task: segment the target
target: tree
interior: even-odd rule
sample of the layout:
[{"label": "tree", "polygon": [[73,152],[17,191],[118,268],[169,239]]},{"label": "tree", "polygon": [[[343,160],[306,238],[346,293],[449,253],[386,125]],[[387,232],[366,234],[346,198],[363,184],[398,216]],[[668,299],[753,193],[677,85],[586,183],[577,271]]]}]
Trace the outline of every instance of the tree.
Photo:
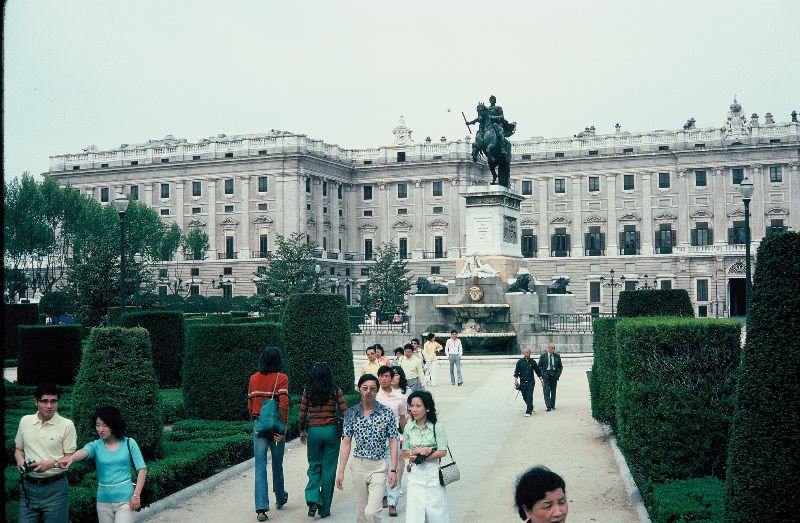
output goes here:
[{"label": "tree", "polygon": [[39,308],[41,312],[54,319],[54,323],[58,324],[58,318],[66,313],[71,312],[72,304],[72,299],[66,292],[60,291],[52,291],[43,295],[39,303]]},{"label": "tree", "polygon": [[287,238],[279,234],[276,239],[276,249],[267,254],[268,268],[266,272],[258,272],[254,274],[259,278],[256,284],[259,294],[268,296],[273,294],[277,304],[283,304],[292,295],[312,291],[316,279],[315,266],[317,261],[314,255],[316,247],[315,243],[305,243],[302,233],[294,233]]},{"label": "tree", "polygon": [[206,254],[210,247],[208,235],[198,228],[195,227],[191,229],[189,233],[183,237],[181,242],[185,258],[191,260],[201,260],[205,259]]},{"label": "tree", "polygon": [[405,295],[410,289],[410,284],[408,280],[408,272],[405,261],[399,259],[397,247],[390,243],[383,243],[375,251],[375,264],[370,272],[370,276],[361,295],[360,304],[366,310],[371,310],[375,307],[375,303],[378,298],[382,299],[381,310],[386,313],[405,309]]},{"label": "tree", "polygon": [[158,249],[158,261],[170,261],[175,259],[175,255],[182,241],[182,233],[180,227],[174,222],[161,236],[157,249]]}]

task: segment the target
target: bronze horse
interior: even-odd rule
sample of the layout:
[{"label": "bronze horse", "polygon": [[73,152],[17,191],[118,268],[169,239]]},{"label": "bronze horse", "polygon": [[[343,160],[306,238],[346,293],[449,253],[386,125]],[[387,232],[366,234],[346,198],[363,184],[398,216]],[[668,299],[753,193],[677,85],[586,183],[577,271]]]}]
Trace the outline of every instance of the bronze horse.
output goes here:
[{"label": "bronze horse", "polygon": [[475,163],[482,154],[486,157],[493,178],[491,184],[498,184],[506,187],[510,186],[510,169],[511,147],[509,140],[500,137],[491,120],[488,108],[482,103],[477,106],[479,127],[472,149],[472,158]]}]

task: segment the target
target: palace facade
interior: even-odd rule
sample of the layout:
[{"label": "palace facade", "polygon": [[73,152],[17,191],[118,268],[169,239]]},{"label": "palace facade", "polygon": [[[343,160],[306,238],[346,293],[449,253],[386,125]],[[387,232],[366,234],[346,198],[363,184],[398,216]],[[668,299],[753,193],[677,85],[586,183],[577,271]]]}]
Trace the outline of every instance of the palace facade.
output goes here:
[{"label": "palace facade", "polygon": [[[394,144],[372,149],[349,149],[281,130],[257,135],[209,137],[194,144],[171,136],[101,152],[92,146],[79,153],[51,156],[48,174],[105,204],[121,192],[154,208],[166,223],[176,223],[185,231],[198,227],[208,234],[211,247],[206,259],[181,262],[185,274],[173,275],[174,263],[160,271],[160,292],[165,293],[178,275],[186,293],[229,296],[254,294],[254,276],[278,236],[299,232],[318,245],[318,274],[323,287],[356,302],[360,285],[368,278],[374,251],[383,241],[396,244],[414,279],[421,275],[440,282],[454,279],[456,260],[465,253],[464,188],[489,181],[486,163],[472,163],[470,139],[412,141],[410,130],[402,123],[394,129]],[[597,135],[592,126],[569,138],[512,141],[511,189],[523,195],[519,253],[536,279],[547,281],[562,276],[569,277],[579,312],[611,312],[620,290],[644,285],[688,290],[699,316],[735,316],[744,314],[744,211],[738,184],[745,176],[756,184],[749,210],[754,254],[760,240],[769,232],[800,228],[800,125],[794,112],[789,122],[775,122],[771,114],[746,116],[736,99],[716,128],[697,128],[693,119],[677,130],[630,133],[617,126],[614,134]],[[609,286],[612,268],[616,287]]]}]

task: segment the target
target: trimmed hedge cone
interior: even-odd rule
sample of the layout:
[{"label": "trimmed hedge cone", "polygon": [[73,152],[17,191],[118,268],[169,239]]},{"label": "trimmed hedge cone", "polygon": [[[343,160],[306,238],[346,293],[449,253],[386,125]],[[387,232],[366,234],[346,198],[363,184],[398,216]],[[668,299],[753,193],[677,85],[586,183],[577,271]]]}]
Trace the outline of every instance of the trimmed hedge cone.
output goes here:
[{"label": "trimmed hedge cone", "polygon": [[127,328],[139,326],[148,330],[151,342],[154,368],[161,388],[175,388],[181,386],[181,374],[184,352],[184,328],[183,313],[171,311],[142,311],[140,312],[127,312],[123,318],[123,326]]},{"label": "trimmed hedge cone", "polygon": [[152,362],[151,347],[148,330],[141,328],[124,329],[120,327],[93,328],[85,351],[72,396],[72,413],[78,436],[79,447],[97,437],[92,416],[100,405],[113,405],[119,409],[127,425],[127,435],[135,439],[139,445],[146,460],[161,457],[163,420],[158,384]]},{"label": "trimmed hedge cone", "polygon": [[13,359],[18,357],[18,327],[21,325],[35,325],[39,323],[38,304],[4,304],[3,308],[4,326],[4,358],[9,358]]},{"label": "trimmed hedge cone", "polygon": [[729,449],[725,505],[725,519],[730,522],[771,521],[797,521],[800,514],[800,498],[796,494],[800,489],[800,363],[800,234],[795,232],[768,235],[761,243],[757,255],[745,346],[742,352],[734,417]]},{"label": "trimmed hedge cone", "polygon": [[301,394],[309,379],[311,366],[316,362],[327,362],[331,368],[334,383],[346,394],[354,392],[354,373],[352,343],[346,303],[343,296],[328,294],[297,294],[289,298],[285,312],[284,319],[290,376],[290,393]]}]

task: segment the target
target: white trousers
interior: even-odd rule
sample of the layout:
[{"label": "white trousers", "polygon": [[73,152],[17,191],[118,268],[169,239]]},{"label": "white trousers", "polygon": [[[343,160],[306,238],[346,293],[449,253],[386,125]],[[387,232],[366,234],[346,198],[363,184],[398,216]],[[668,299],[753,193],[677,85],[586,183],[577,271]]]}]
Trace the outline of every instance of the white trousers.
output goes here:
[{"label": "white trousers", "polygon": [[118,503],[98,503],[96,504],[99,523],[133,523],[133,511],[131,510],[129,502],[120,502]]},{"label": "white trousers", "polygon": [[432,361],[428,363],[427,368],[427,381],[430,386],[436,387],[438,383],[438,359]]},{"label": "white trousers", "polygon": [[406,523],[449,523],[449,513],[446,490],[439,482],[438,465],[438,459],[434,461],[412,466],[411,471],[408,475],[406,510]]}]

